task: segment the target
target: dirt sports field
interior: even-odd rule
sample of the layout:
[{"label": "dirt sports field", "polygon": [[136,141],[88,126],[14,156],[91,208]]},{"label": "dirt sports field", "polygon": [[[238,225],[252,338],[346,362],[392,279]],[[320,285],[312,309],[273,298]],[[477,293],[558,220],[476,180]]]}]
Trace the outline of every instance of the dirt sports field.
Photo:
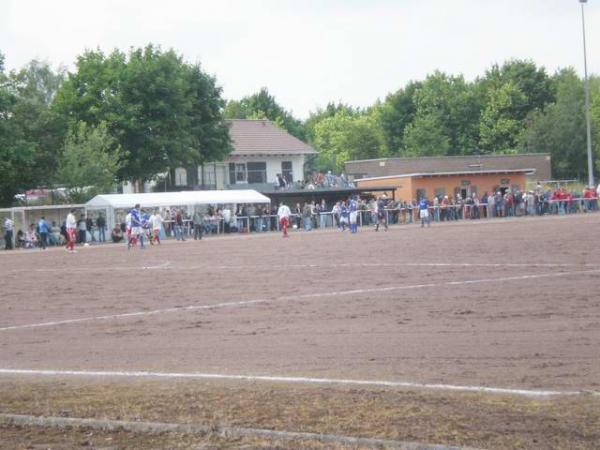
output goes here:
[{"label": "dirt sports field", "polygon": [[[334,231],[293,232],[288,240],[276,234],[208,238],[201,241],[167,242],[159,247],[128,252],[123,244],[81,248],[76,255],[61,250],[0,253],[0,448],[42,449],[99,448],[445,448],[449,446],[498,449],[523,448],[599,449],[600,440],[600,215],[575,216],[443,224],[422,230],[418,225],[393,227],[387,232],[363,229],[356,235]],[[58,419],[97,419],[85,426],[57,423]],[[199,429],[165,428],[164,424],[193,425]],[[154,422],[144,431],[133,425]],[[32,425],[33,416],[46,418]]]}]

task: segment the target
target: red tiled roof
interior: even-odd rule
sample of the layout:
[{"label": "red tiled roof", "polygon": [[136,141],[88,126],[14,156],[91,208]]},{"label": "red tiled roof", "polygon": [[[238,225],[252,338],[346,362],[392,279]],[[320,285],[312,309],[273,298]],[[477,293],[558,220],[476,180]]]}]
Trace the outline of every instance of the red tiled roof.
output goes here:
[{"label": "red tiled roof", "polygon": [[232,139],[234,150],[230,155],[234,156],[263,155],[294,155],[313,154],[317,153],[314,149],[268,120],[253,120],[234,119],[225,121],[230,124],[230,135]]}]

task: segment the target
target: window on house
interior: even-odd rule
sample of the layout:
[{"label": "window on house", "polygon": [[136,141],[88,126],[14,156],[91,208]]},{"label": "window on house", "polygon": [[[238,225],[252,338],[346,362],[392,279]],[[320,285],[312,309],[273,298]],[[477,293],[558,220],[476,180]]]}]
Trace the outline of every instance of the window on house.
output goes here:
[{"label": "window on house", "polygon": [[198,168],[198,175],[200,183],[199,184],[206,186],[216,186],[215,165],[211,163],[205,165]]},{"label": "window on house", "polygon": [[445,188],[444,187],[440,187],[435,189],[435,197],[439,198],[437,199],[442,199],[446,194]]},{"label": "window on house", "polygon": [[417,189],[416,192],[417,199],[415,200],[419,201],[422,199],[427,198],[426,195],[426,190],[424,189]]},{"label": "window on house", "polygon": [[267,183],[266,166],[266,162],[249,162],[246,164],[247,168],[247,183]]},{"label": "window on house", "polygon": [[236,163],[235,166],[235,182],[238,183],[246,183],[247,181],[246,165],[243,163]]},{"label": "window on house", "polygon": [[233,163],[229,163],[229,184],[235,184],[235,164]]},{"label": "window on house", "polygon": [[176,168],[175,171],[175,185],[178,186],[186,186],[187,184],[187,170],[184,168]]},{"label": "window on house", "polygon": [[289,183],[293,183],[293,175],[292,162],[290,161],[282,161],[281,166],[282,164],[282,177]]}]

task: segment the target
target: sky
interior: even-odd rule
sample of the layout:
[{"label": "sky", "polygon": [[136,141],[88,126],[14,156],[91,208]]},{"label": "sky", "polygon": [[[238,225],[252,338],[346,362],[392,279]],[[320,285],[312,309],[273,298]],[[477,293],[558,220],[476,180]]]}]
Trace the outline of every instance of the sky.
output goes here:
[{"label": "sky", "polygon": [[[239,99],[266,87],[279,104],[301,119],[330,102],[342,102],[363,108],[406,85],[410,80],[421,80],[436,70],[473,79],[484,74],[491,65],[515,58],[528,59],[554,73],[557,69],[572,66],[583,76],[583,52],[580,4],[578,0],[395,0],[192,0],[2,0],[0,7],[0,52],[4,54],[6,70],[18,69],[35,58],[72,71],[77,57],[87,49],[126,50],[151,43],[174,50],[190,63],[200,63],[204,71],[215,77],[225,99]],[[588,72],[600,73],[600,0],[589,0],[585,7],[587,38]]]}]

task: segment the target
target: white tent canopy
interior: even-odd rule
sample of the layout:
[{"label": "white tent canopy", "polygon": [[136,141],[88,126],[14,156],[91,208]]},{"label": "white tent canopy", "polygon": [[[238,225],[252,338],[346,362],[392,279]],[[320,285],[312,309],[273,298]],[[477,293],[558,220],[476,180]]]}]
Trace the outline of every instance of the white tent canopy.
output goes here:
[{"label": "white tent canopy", "polygon": [[143,207],[163,207],[178,206],[238,204],[259,203],[270,203],[270,199],[254,190],[213,190],[209,191],[185,191],[175,192],[153,193],[116,194],[98,195],[86,203],[86,208],[91,209],[112,208],[116,209],[123,208],[132,208],[135,204],[139,204]]}]

